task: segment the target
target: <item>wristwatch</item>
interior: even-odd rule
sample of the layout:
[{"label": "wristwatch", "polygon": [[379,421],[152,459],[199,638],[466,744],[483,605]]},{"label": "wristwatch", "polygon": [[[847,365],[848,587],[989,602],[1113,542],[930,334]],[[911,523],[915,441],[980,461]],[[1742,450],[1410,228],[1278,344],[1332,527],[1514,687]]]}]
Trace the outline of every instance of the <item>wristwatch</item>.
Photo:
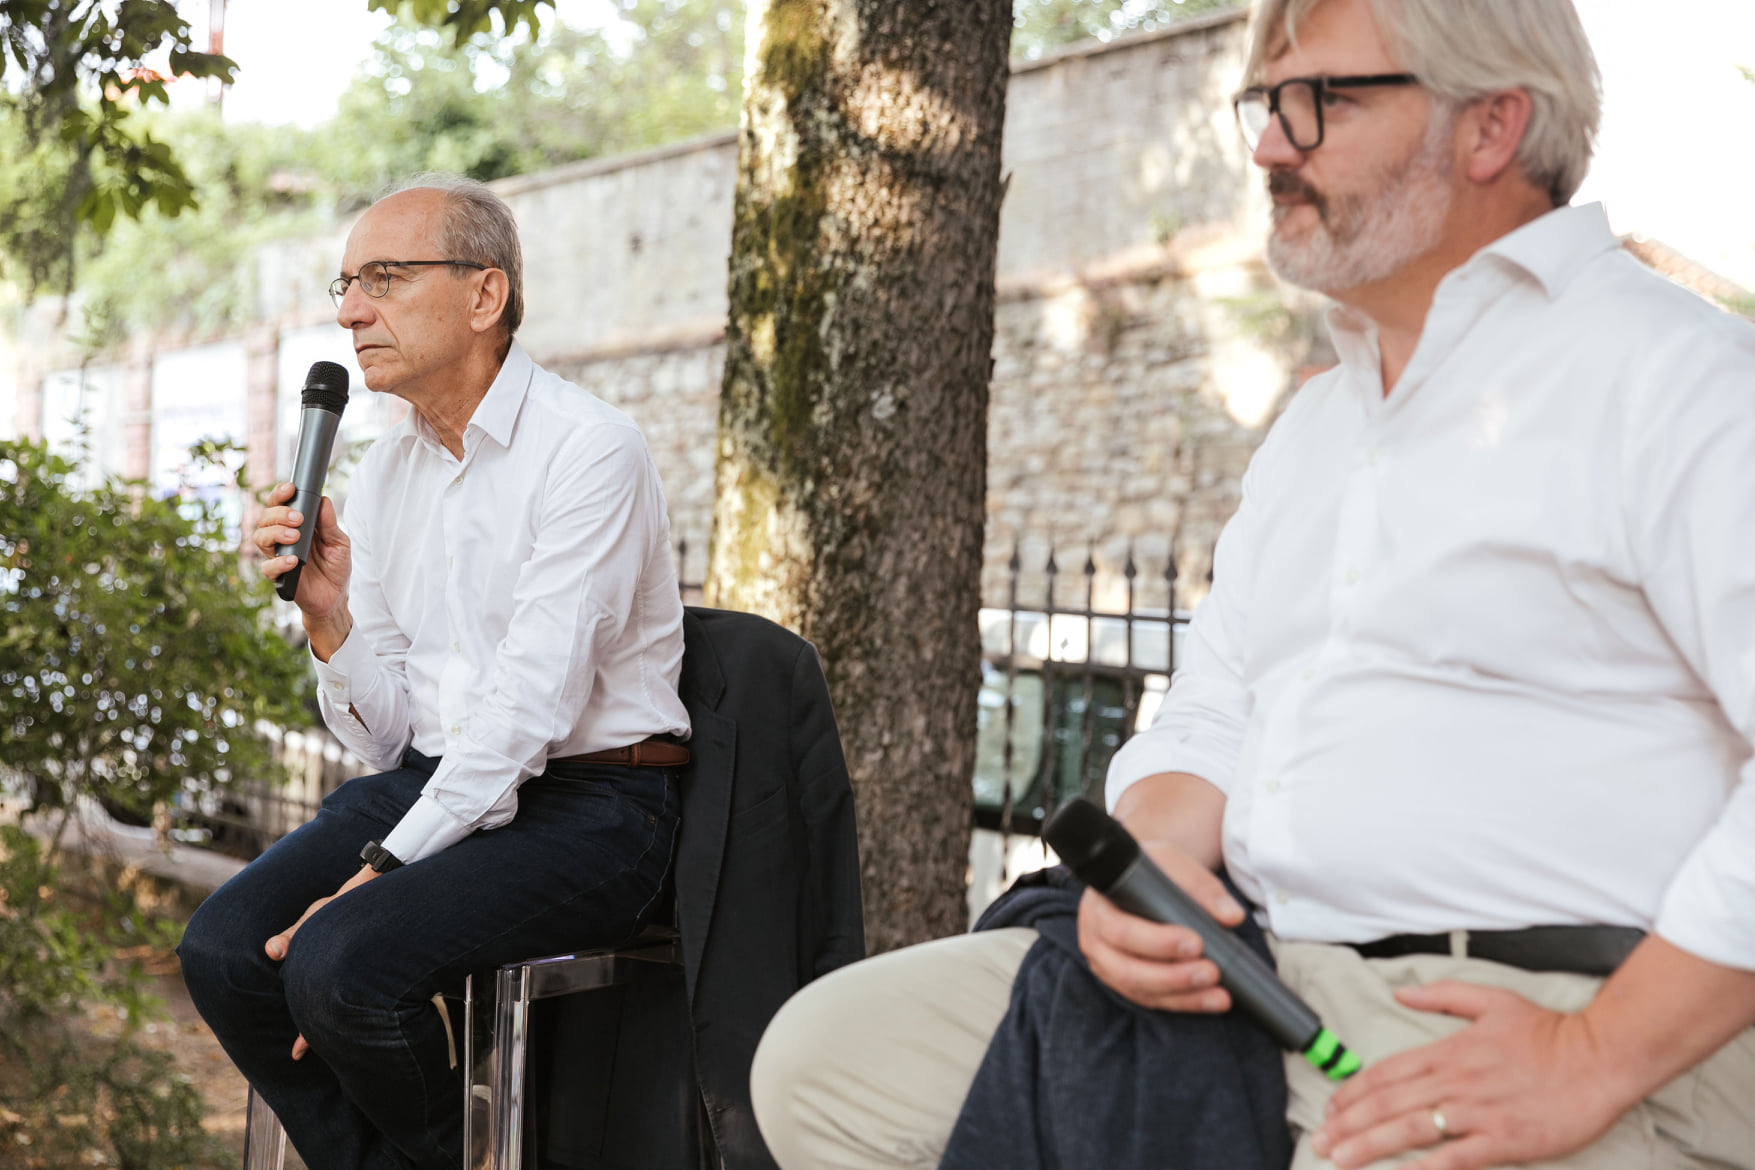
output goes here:
[{"label": "wristwatch", "polygon": [[388,851],[379,840],[368,841],[362,849],[360,857],[371,869],[380,874],[386,873],[403,865],[403,861]]}]

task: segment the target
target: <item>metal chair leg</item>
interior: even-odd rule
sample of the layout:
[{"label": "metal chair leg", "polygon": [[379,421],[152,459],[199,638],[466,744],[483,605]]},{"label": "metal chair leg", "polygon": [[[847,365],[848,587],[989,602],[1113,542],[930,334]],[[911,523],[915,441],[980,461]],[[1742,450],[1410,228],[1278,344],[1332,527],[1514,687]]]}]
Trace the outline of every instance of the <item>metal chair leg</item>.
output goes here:
[{"label": "metal chair leg", "polygon": [[523,966],[509,966],[498,971],[495,1040],[493,1121],[496,1170],[522,1168],[525,1136],[525,1102],[530,994],[529,969]]},{"label": "metal chair leg", "polygon": [[463,1000],[462,1047],[463,1092],[463,1170],[477,1170],[482,1167],[491,1167],[486,1146],[488,1136],[491,1131],[491,1116],[477,1117],[491,1108],[492,1096],[490,1086],[476,1084],[476,1011],[475,978],[472,974],[465,977]]},{"label": "metal chair leg", "polygon": [[247,1101],[245,1146],[243,1170],[283,1170],[286,1145],[286,1134],[272,1110],[253,1088],[249,1089]]},{"label": "metal chair leg", "polygon": [[[680,948],[673,930],[654,931],[629,945],[574,955],[562,955],[507,965],[496,972],[491,1003],[471,975],[464,986],[463,1059],[465,1071],[464,1170],[522,1170],[527,1153],[534,1149],[535,1114],[528,1108],[531,1004],[536,1000],[625,983],[661,969],[681,968]],[[490,1012],[493,1024],[485,1052],[477,1052],[477,1012]],[[478,1062],[487,1066],[485,1083],[477,1083]]]}]

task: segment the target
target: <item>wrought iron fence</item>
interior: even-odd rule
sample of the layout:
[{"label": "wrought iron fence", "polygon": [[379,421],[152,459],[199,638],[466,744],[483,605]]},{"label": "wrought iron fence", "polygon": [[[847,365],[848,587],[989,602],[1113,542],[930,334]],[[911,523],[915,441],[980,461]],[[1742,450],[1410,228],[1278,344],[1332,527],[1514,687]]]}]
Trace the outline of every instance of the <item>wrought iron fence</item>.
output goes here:
[{"label": "wrought iron fence", "polygon": [[1127,550],[1119,589],[1098,590],[1099,570],[1088,548],[1072,598],[1062,601],[1068,589],[1055,552],[1050,548],[1038,573],[1042,587],[1039,600],[1019,599],[1027,575],[1020,548],[1015,546],[1007,568],[1005,605],[981,609],[983,657],[974,784],[976,827],[1012,834],[1039,834],[1043,820],[1064,801],[1082,792],[1099,798],[1111,756],[1138,729],[1149,724],[1167,689],[1178,659],[1187,612],[1176,607],[1177,564],[1173,545],[1143,571],[1131,545]]}]

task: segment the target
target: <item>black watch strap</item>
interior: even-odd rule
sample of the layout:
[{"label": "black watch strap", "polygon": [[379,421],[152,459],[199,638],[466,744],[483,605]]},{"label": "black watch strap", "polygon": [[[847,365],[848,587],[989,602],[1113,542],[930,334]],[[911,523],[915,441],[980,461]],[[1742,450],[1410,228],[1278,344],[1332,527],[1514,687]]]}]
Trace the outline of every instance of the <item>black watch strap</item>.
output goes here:
[{"label": "black watch strap", "polygon": [[377,873],[386,873],[403,865],[402,861],[387,850],[380,841],[374,840],[368,842],[362,849],[360,856],[361,860]]}]

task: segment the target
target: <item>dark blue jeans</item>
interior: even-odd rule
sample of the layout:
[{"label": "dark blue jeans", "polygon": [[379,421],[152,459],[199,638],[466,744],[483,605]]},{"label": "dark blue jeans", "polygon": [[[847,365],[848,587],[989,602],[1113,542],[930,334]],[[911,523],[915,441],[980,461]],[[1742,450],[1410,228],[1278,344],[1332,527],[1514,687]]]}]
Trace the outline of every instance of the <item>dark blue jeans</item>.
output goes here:
[{"label": "dark blue jeans", "polygon": [[[268,959],[263,944],[359,870],[362,845],[387,834],[417,797],[438,761],[410,750],[398,770],[349,780],[328,797],[314,820],[289,834],[207,899],[192,917],[178,950],[191,999],[238,1068],[279,1117],[292,1143],[312,1170],[454,1170],[462,1164],[462,1068],[451,1068],[446,1030],[433,996],[460,993],[465,975],[527,958],[612,944],[637,932],[655,913],[671,859],[678,807],[673,774],[669,769],[560,764],[522,786],[515,820],[499,829],[478,832],[440,854],[389,872],[327,905],[300,928],[283,963]],[[311,1048],[301,1061],[289,1058],[294,1039],[302,1032]]]}]

